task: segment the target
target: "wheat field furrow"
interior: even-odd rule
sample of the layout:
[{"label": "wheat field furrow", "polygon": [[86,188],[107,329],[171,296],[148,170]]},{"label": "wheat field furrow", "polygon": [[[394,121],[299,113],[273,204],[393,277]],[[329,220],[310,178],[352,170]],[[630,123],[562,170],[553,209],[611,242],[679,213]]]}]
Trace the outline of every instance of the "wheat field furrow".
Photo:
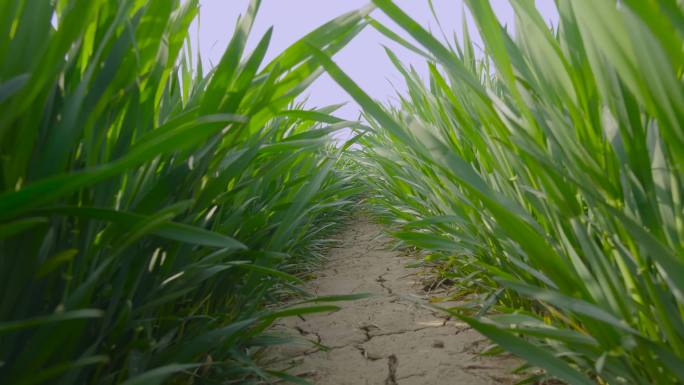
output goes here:
[{"label": "wheat field furrow", "polygon": [[[321,25],[268,60],[277,29],[256,35],[254,25],[268,1],[252,0],[237,21],[221,59],[208,69],[188,30],[198,17],[201,0],[1,0],[0,5],[0,384],[199,384],[334,383],[344,371],[321,377],[337,354],[348,354],[371,370],[364,382],[385,384],[442,382],[493,381],[548,384],[684,384],[684,99],[684,4],[676,0],[554,0],[559,22],[549,25],[532,0],[507,0],[515,17],[514,29],[501,24],[490,1],[464,0],[463,32],[453,37],[434,32],[393,0],[377,0]],[[396,308],[394,288],[403,287],[417,274],[424,278],[420,308],[404,307],[401,317],[436,316],[488,337],[486,353],[507,363],[484,371],[465,347],[456,349],[457,361],[412,362],[409,352],[422,342],[395,337],[370,344],[370,323],[340,337],[323,322],[313,332],[298,324],[303,318],[374,317],[363,303]],[[367,85],[355,82],[334,56],[369,30],[421,57],[427,71],[421,72],[390,49],[384,49],[404,83],[394,102],[381,103],[369,96]],[[340,118],[341,104],[313,108],[305,93],[325,73],[361,108],[356,121]],[[268,352],[291,352],[293,339],[276,332],[284,325],[315,342],[316,351],[301,371]],[[367,289],[389,290],[385,299],[367,299]],[[383,266],[396,263],[383,252],[401,253],[401,266]],[[453,351],[435,345],[436,358]],[[372,349],[383,352],[378,360],[367,359]],[[363,231],[384,231],[376,240]],[[370,246],[382,238],[384,251]],[[462,381],[449,374],[463,371]]]}]

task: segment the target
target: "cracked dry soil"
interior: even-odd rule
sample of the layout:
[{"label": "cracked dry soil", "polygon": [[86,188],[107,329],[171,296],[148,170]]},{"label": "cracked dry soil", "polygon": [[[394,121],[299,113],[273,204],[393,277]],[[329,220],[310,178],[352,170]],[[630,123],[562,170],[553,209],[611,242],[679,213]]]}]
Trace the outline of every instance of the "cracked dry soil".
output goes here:
[{"label": "cracked dry soil", "polygon": [[376,294],[366,299],[342,303],[342,310],[334,313],[284,319],[273,327],[277,331],[300,336],[297,343],[273,348],[267,355],[271,365],[279,369],[291,368],[290,373],[300,376],[317,385],[405,385],[442,384],[469,385],[512,384],[521,379],[509,373],[521,363],[509,355],[483,356],[478,354],[490,344],[488,340],[462,322],[451,320],[442,313],[436,312],[419,305],[427,296],[418,280],[416,269],[405,268],[416,259],[390,249],[390,238],[381,234],[381,227],[358,216],[342,234],[339,246],[331,250],[329,262],[306,287],[316,295],[348,294],[365,292]]}]

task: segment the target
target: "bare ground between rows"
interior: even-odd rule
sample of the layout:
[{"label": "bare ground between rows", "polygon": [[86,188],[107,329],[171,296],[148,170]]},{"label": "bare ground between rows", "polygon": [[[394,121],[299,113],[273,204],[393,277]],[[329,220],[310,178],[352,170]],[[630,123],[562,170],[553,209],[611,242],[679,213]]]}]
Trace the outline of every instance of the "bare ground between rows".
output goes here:
[{"label": "bare ground between rows", "polygon": [[270,364],[280,369],[291,368],[291,373],[302,377],[317,385],[397,385],[448,384],[471,385],[512,384],[521,379],[509,373],[521,362],[507,355],[483,356],[478,354],[491,343],[464,323],[448,319],[445,315],[419,305],[428,299],[418,280],[416,269],[404,267],[416,259],[389,249],[390,239],[382,234],[380,226],[359,215],[342,234],[339,246],[331,250],[329,261],[313,281],[307,282],[307,289],[316,295],[348,294],[365,292],[375,294],[366,299],[343,303],[342,310],[334,313],[284,319],[275,325],[274,331],[301,336],[297,343],[273,348],[267,354]]}]

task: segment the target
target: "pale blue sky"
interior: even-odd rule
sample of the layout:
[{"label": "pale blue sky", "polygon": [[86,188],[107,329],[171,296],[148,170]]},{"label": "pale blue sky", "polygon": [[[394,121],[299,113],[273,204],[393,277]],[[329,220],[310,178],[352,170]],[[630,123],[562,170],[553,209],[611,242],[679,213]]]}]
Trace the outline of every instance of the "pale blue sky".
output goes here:
[{"label": "pale blue sky", "polygon": [[[369,0],[262,0],[262,4],[246,49],[251,49],[270,26],[274,26],[274,32],[266,61],[304,35],[325,22],[345,12],[359,8],[367,4]],[[383,102],[392,101],[395,92],[392,83],[400,90],[404,87],[400,77],[387,57],[380,44],[388,45],[405,63],[413,64],[422,74],[427,70],[424,61],[412,53],[388,40],[369,26],[333,59],[372,97]],[[246,10],[249,0],[200,0],[200,26],[199,33],[200,51],[205,67],[218,62],[229,40],[238,16]],[[351,120],[357,117],[359,109],[328,75],[322,75],[307,92],[310,106],[321,106],[343,102],[349,102],[337,115]],[[433,0],[436,12],[447,35],[451,38],[453,33],[461,37],[463,0]],[[396,0],[397,4],[420,23],[434,31],[436,36],[441,36],[426,0]],[[508,0],[490,0],[492,5],[500,20],[510,28],[514,28],[514,16]],[[546,20],[555,24],[558,17],[552,0],[536,0],[537,6]],[[383,23],[396,27],[377,9],[372,15]],[[472,34],[476,34],[476,28],[468,14],[466,18]],[[194,41],[197,35],[196,23],[191,29]]]}]

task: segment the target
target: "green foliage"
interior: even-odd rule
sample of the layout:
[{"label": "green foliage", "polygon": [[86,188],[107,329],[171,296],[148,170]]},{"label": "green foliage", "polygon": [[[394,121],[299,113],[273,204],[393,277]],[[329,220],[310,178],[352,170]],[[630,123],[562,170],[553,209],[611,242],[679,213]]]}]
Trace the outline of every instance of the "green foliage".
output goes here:
[{"label": "green foliage", "polygon": [[[289,374],[262,370],[253,361],[260,347],[279,341],[262,334],[276,318],[337,310],[330,302],[364,297],[356,295],[304,299],[286,310],[265,308],[301,282],[297,274],[321,258],[333,231],[361,191],[354,181],[359,172],[370,189],[370,201],[378,217],[394,226],[397,239],[427,251],[430,261],[442,261],[442,273],[461,288],[460,296],[478,295],[474,306],[448,309],[506,349],[570,384],[674,384],[684,382],[684,229],[682,198],[684,191],[684,90],[682,86],[684,10],[673,0],[557,0],[560,22],[555,31],[548,28],[530,0],[515,0],[516,36],[501,28],[488,2],[467,0],[486,47],[480,59],[465,27],[462,41],[445,45],[389,0],[374,0],[375,5],[410,35],[417,45],[367,16],[372,7],[342,15],[293,44],[270,63],[263,63],[272,33],[268,30],[251,53],[244,50],[261,1],[254,0],[238,23],[221,61],[206,74],[187,39],[187,29],[197,14],[197,0],[8,0],[0,3],[0,225],[0,382],[15,384],[141,384],[239,381],[273,377],[301,383]],[[429,85],[387,51],[409,86],[398,107],[386,108],[375,102],[329,59],[368,24],[428,61]],[[308,111],[293,102],[323,71],[322,66],[365,109],[372,129],[334,117],[335,106]],[[348,125],[364,132],[340,148],[332,147],[328,134]]]},{"label": "green foliage", "polygon": [[324,237],[339,224],[356,192],[347,173],[339,168],[339,150],[330,144],[329,133],[348,123],[331,116],[335,107],[306,112],[292,102],[322,71],[308,49],[309,44],[332,56],[363,28],[367,9],[338,17],[293,45],[270,63],[262,63],[272,32],[266,33],[251,54],[244,50],[260,1],[253,1],[238,23],[222,59],[206,76],[187,39],[188,26],[198,13],[197,1],[141,0],[10,0],[0,3],[0,257],[0,383],[13,384],[154,384],[170,379],[182,383],[210,378],[235,381],[268,375],[252,362],[258,336],[278,317],[337,309],[330,305],[309,305],[272,313],[263,306],[299,279],[291,275],[319,258],[328,243]]},{"label": "green foliage", "polygon": [[[476,285],[474,292],[482,293],[478,315],[459,309],[450,310],[502,346],[568,383],[669,384],[684,383],[684,228],[682,220],[684,113],[682,8],[671,1],[557,0],[561,20],[556,31],[548,28],[530,0],[511,2],[516,14],[516,35],[511,37],[497,21],[487,1],[467,1],[485,44],[484,58],[478,59],[467,28],[462,42],[454,42],[454,49],[440,42],[389,0],[374,0],[377,6],[421,45],[411,49],[426,56],[430,71],[428,86],[388,52],[406,80],[408,91],[397,108],[383,108],[369,98],[325,55],[316,53],[332,76],[364,107],[375,130],[360,140],[359,161],[372,192],[371,200],[379,217],[396,226],[398,239],[447,259],[460,285]],[[380,25],[379,31],[405,45],[411,44]]]}]

